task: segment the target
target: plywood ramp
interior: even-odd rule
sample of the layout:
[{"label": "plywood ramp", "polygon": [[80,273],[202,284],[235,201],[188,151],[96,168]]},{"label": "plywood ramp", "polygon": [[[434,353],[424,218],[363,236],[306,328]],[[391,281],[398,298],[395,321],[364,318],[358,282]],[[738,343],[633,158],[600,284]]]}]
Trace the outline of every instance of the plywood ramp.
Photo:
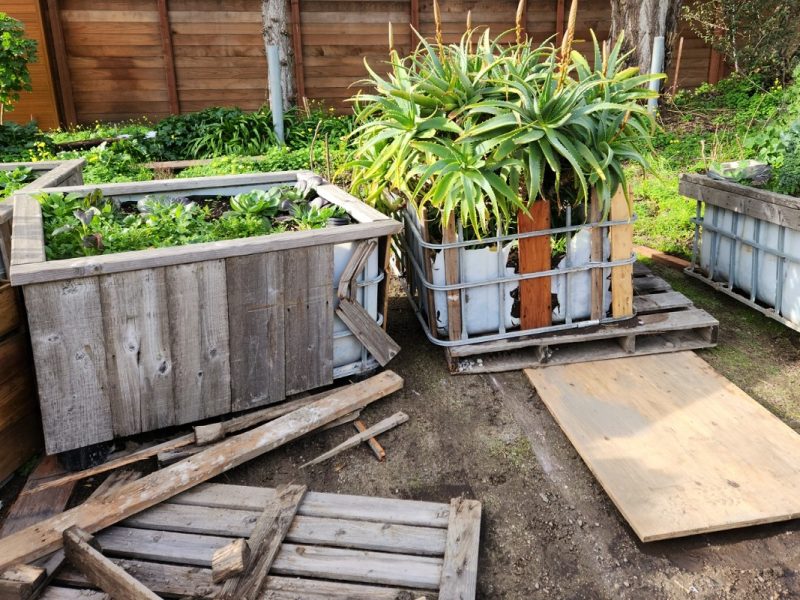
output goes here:
[{"label": "plywood ramp", "polygon": [[793,519],[800,516],[800,436],[691,351],[668,355],[635,357],[525,370],[526,375],[568,438],[641,540],[646,542]]}]

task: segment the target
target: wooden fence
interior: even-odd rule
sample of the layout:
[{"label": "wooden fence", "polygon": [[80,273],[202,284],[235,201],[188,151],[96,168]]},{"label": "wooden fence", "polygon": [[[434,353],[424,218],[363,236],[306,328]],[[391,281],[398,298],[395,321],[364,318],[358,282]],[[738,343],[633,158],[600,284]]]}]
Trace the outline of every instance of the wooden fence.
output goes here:
[{"label": "wooden fence", "polygon": [[[144,116],[155,119],[174,113],[193,111],[214,105],[234,105],[255,110],[267,100],[266,62],[261,32],[261,0],[44,0],[58,75],[63,116],[68,123],[126,119]],[[353,83],[365,75],[364,59],[381,71],[388,52],[388,23],[392,23],[396,47],[407,50],[414,41],[412,25],[428,38],[434,33],[432,0],[288,0],[293,17],[291,32],[297,56],[298,90],[308,98],[322,101],[340,110],[347,110],[346,99],[354,93]],[[472,11],[472,22],[498,33],[513,28],[517,0],[441,0],[444,35],[447,41],[457,41],[465,27],[467,10]],[[680,77],[681,86],[694,86],[718,75],[718,60],[712,59],[712,51],[686,29]],[[526,31],[537,42],[564,30],[567,0],[531,0],[525,16]],[[590,28],[603,40],[611,27],[609,0],[583,0],[579,13],[578,50],[589,49]]]}]

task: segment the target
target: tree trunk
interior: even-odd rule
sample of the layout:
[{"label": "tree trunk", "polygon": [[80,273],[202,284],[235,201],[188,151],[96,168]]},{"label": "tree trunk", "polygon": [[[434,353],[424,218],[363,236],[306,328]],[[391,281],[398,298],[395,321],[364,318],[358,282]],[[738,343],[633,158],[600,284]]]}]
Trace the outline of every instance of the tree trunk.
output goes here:
[{"label": "tree trunk", "polygon": [[296,84],[294,78],[294,60],[288,10],[288,0],[262,0],[262,15],[263,35],[265,50],[271,45],[276,45],[279,49],[281,68],[281,81],[283,105],[286,109],[294,103],[296,94]]},{"label": "tree trunk", "polygon": [[648,73],[651,65],[653,43],[654,37],[665,36],[665,54],[664,71],[669,62],[677,31],[682,0],[611,0],[612,16],[611,40],[615,40],[621,33],[625,33],[625,48],[635,50],[629,61],[634,65],[638,65],[641,73]]}]

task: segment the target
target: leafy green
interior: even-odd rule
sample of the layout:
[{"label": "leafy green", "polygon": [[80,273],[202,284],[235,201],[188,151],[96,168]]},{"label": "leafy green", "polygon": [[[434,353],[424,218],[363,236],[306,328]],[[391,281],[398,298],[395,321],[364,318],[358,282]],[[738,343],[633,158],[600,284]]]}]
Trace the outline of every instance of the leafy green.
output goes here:
[{"label": "leafy green", "polygon": [[433,47],[424,40],[407,58],[391,51],[389,76],[384,78],[368,68],[374,92],[354,98],[358,126],[352,136],[354,159],[351,163],[353,191],[384,210],[393,212],[405,201],[418,208],[429,206],[446,222],[454,215],[477,235],[513,228],[517,213],[541,198],[555,202],[585,203],[593,189],[607,209],[612,195],[621,184],[627,194],[624,164],[635,163],[647,170],[646,152],[654,125],[642,102],[653,95],[644,86],[658,75],[639,76],[636,69],[626,68],[621,37],[607,54],[594,39],[594,64],[567,48],[564,56],[548,41],[537,47],[524,43],[507,45],[485,33],[475,44],[471,32],[467,32],[458,45]]}]

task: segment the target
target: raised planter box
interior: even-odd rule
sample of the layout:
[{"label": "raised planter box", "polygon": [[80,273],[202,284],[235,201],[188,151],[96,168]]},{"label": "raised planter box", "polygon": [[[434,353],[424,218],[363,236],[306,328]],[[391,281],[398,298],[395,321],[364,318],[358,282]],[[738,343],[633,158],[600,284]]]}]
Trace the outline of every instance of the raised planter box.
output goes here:
[{"label": "raised planter box", "polygon": [[713,287],[793,329],[800,331],[800,199],[731,182],[714,179],[704,175],[684,174],[681,178],[679,190],[682,194],[697,201],[692,264],[685,270],[688,274],[707,283]]},{"label": "raised planter box", "polygon": [[[0,163],[0,170],[11,171],[21,167],[29,167],[37,178],[16,193],[26,191],[28,192],[48,187],[75,185],[83,184],[82,170],[85,163],[85,159],[73,159],[75,160],[28,162]],[[7,279],[10,265],[11,237],[11,222],[13,214],[13,198],[9,197],[0,201],[0,279]]]},{"label": "raised planter box", "polygon": [[[23,287],[35,360],[47,453],[62,452],[118,437],[199,420],[283,400],[287,396],[332,383],[334,379],[372,370],[377,364],[334,313],[338,302],[334,287],[359,241],[376,239],[382,242],[369,258],[356,299],[378,323],[385,317],[379,291],[388,236],[401,231],[401,225],[327,182],[317,188],[318,195],[344,208],[356,223],[339,227],[57,261],[45,261],[41,211],[38,202],[31,194],[16,195],[11,275],[13,285]],[[149,193],[216,194],[227,195],[289,183],[313,175],[309,172],[281,172],[97,186],[106,196],[120,202],[136,200]],[[46,190],[88,193],[96,186],[80,186]]]}]

